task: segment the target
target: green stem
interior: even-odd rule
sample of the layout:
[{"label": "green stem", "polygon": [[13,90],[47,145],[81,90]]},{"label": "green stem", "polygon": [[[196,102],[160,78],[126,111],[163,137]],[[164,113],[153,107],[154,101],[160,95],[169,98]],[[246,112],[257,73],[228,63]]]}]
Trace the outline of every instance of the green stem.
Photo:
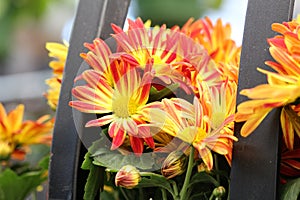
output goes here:
[{"label": "green stem", "polygon": [[161,188],[162,198],[163,200],[167,200],[167,194],[165,189],[163,188]]},{"label": "green stem", "polygon": [[[216,154],[212,155],[214,156],[214,163],[216,171],[219,171],[219,166],[218,159]],[[216,178],[219,184],[221,184],[220,181],[220,177],[219,173],[217,173]]]},{"label": "green stem", "polygon": [[175,181],[170,181],[172,185],[174,193],[175,196],[178,197],[178,189],[177,185]]},{"label": "green stem", "polygon": [[143,200],[144,198],[143,189],[141,188],[139,188],[139,200]]},{"label": "green stem", "polygon": [[120,190],[122,194],[126,200],[130,200],[130,199],[122,187],[120,187]]},{"label": "green stem", "polygon": [[190,179],[192,172],[194,160],[194,148],[195,147],[191,146],[189,158],[187,169],[187,170],[183,186],[180,192],[180,200],[184,200],[189,199],[186,196],[188,187],[190,180]]}]

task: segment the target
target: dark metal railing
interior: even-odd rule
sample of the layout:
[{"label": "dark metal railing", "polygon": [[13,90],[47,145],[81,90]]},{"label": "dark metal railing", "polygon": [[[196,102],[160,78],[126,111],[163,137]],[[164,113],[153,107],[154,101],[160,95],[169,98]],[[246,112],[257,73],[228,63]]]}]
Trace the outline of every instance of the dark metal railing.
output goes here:
[{"label": "dark metal railing", "polygon": [[109,24],[114,23],[122,27],[126,17],[130,0],[81,0],[79,3],[71,37],[70,46],[66,63],[59,102],[54,130],[49,180],[49,199],[61,199],[65,200],[76,199],[82,199],[85,181],[87,177],[86,175],[86,171],[81,170],[80,167],[82,156],[86,150],[83,146],[79,138],[74,121],[72,110],[68,104],[71,99],[71,90],[74,84],[74,80],[82,62],[82,58],[78,55],[86,50],[83,45],[84,42],[91,42],[95,37],[108,38],[112,32]]}]

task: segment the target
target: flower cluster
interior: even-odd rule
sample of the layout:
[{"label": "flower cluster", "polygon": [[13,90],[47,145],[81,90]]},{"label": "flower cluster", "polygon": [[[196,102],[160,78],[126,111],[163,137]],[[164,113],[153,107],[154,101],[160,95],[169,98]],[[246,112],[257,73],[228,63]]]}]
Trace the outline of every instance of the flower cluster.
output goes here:
[{"label": "flower cluster", "polygon": [[[212,161],[211,150],[227,156],[230,152],[230,142],[237,139],[232,135],[232,129],[230,125],[233,121],[234,107],[228,105],[235,97],[234,84],[219,71],[216,63],[208,54],[204,47],[185,34],[175,30],[170,30],[163,26],[150,29],[145,26],[141,20],[137,19],[136,21],[129,21],[129,29],[126,33],[119,27],[112,25],[115,34],[112,35],[118,46],[117,52],[112,53],[108,45],[100,39],[95,39],[93,44],[85,44],[90,51],[81,55],[92,68],[83,72],[77,79],[82,79],[86,81],[86,85],[77,86],[73,89],[72,93],[77,100],[71,101],[69,105],[83,112],[100,114],[99,118],[88,122],[86,126],[103,126],[108,125],[108,133],[112,140],[111,150],[117,149],[128,140],[133,151],[138,155],[144,152],[144,144],[151,149],[155,148],[154,136],[162,132],[177,138],[188,144],[192,144],[198,152],[200,157],[212,170]],[[178,86],[173,90],[170,98],[161,98],[154,95],[158,92]],[[160,128],[158,132],[151,132],[151,127]]]},{"label": "flower cluster", "polygon": [[[207,18],[195,21],[189,20],[183,28],[176,27],[169,29],[164,26],[155,26],[151,28],[149,22],[145,23],[139,18],[135,20],[128,20],[129,28],[125,31],[116,25],[112,25],[113,32],[112,39],[116,44],[116,50],[110,40],[104,41],[98,38],[91,43],[86,43],[85,46],[89,51],[80,55],[91,68],[82,72],[75,80],[78,84],[71,90],[74,98],[68,105],[82,112],[96,114],[97,118],[87,122],[86,127],[102,127],[101,137],[108,137],[111,143],[108,154],[113,153],[119,153],[129,160],[123,162],[135,165],[133,160],[142,159],[144,155],[150,155],[149,159],[155,160],[150,166],[144,167],[135,166],[142,170],[154,170],[158,165],[161,170],[161,175],[169,179],[175,178],[186,171],[187,179],[181,189],[181,195],[171,191],[172,197],[179,196],[183,199],[188,197],[187,190],[193,166],[200,164],[205,166],[209,172],[214,168],[214,154],[224,156],[230,165],[231,159],[232,143],[237,140],[233,133],[238,66],[240,50],[230,38],[230,25],[223,25],[220,19],[215,25]],[[97,149],[95,144],[89,152],[95,164],[106,167],[111,171],[120,170],[117,174],[115,184],[126,187],[122,180],[129,180],[130,184],[127,188],[133,188],[132,183],[137,185],[139,181],[134,181],[130,178],[123,177],[130,172],[122,170],[121,163],[118,167],[106,164],[105,156],[99,156],[101,145]],[[135,158],[130,155],[132,151]]]}]

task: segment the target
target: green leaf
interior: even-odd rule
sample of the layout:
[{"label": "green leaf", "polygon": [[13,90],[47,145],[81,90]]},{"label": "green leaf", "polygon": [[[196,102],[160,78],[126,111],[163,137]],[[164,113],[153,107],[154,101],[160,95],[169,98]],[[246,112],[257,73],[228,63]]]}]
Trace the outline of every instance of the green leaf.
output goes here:
[{"label": "green leaf", "polygon": [[90,158],[91,154],[88,152],[87,152],[84,157],[84,160],[81,166],[82,169],[86,170],[90,170],[92,166],[90,165],[92,165],[92,161],[93,161],[91,157]]},{"label": "green leaf", "polygon": [[85,191],[84,195],[84,199],[86,200],[95,199],[95,198],[97,194],[103,186],[103,179],[104,169],[98,166],[92,165],[90,166],[90,170],[84,190]]},{"label": "green leaf", "polygon": [[163,98],[168,96],[174,94],[177,89],[179,88],[179,84],[177,83],[175,84],[173,84],[163,89],[158,91],[156,88],[152,87],[151,88],[149,98],[149,102],[157,101],[163,99]]},{"label": "green leaf", "polygon": [[138,188],[151,187],[158,187],[163,188],[170,192],[173,195],[174,192],[173,191],[170,182],[163,176],[156,174],[152,174],[154,175],[149,175],[146,177],[142,177],[140,182],[139,183],[136,187]]},{"label": "green leaf", "polygon": [[29,194],[35,190],[37,186],[38,186],[48,178],[45,175],[46,170],[34,171],[28,172],[21,175],[17,175],[15,172],[8,168],[8,169],[4,170],[0,175],[0,199],[3,200],[9,199],[18,200],[22,200],[26,198]]},{"label": "green leaf", "polygon": [[152,168],[154,164],[154,159],[150,153],[141,155],[143,156],[138,157],[134,154],[124,155],[116,151],[106,150],[108,149],[102,148],[97,151],[97,155],[92,155],[94,159],[93,164],[109,168],[112,171],[116,171],[120,169],[124,166],[127,165],[131,165],[143,170],[147,170]]},{"label": "green leaf", "polygon": [[281,194],[280,199],[283,200],[297,200],[300,195],[300,178],[298,178],[290,181],[281,188]]},{"label": "green leaf", "polygon": [[100,193],[101,199],[106,200],[116,200],[117,199],[114,195],[113,193],[110,193],[106,191],[103,191]]},{"label": "green leaf", "polygon": [[93,144],[89,149],[89,154],[90,152],[92,159],[93,157],[93,164],[96,165],[105,167],[111,170],[112,171],[117,171],[126,165],[132,165],[142,170],[147,170],[152,169],[155,163],[155,157],[153,153],[147,153],[140,155],[142,156],[137,156],[132,153],[127,154],[129,155],[124,155],[122,154],[118,151],[114,151],[110,150],[110,145],[105,138],[102,138],[97,141],[93,143]]},{"label": "green leaf", "polygon": [[205,172],[200,172],[196,174],[192,177],[192,178],[188,187],[188,188],[192,186],[194,184],[202,182],[203,183],[212,183],[215,187],[219,186],[219,184],[217,180],[216,179]]},{"label": "green leaf", "polygon": [[48,170],[49,167],[50,157],[49,155],[45,157],[40,160],[38,164],[39,167],[44,170]]},{"label": "green leaf", "polygon": [[104,181],[104,177],[105,169],[101,167],[94,165],[93,164],[93,158],[91,157],[89,152],[88,151],[85,155],[84,160],[81,166],[82,169],[86,170],[90,170],[84,190],[85,191],[84,195],[84,199],[88,199],[87,200],[91,199],[95,199],[96,196],[99,191],[103,189]]}]

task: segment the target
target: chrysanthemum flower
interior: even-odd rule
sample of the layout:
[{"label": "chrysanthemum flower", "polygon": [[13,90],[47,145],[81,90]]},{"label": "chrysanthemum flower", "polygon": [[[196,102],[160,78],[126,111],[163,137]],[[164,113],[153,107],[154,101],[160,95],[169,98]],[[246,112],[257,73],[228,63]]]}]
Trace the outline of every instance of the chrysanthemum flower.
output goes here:
[{"label": "chrysanthemum flower", "polygon": [[55,110],[57,106],[61,87],[61,82],[62,78],[68,51],[68,49],[69,45],[65,42],[64,44],[56,43],[48,43],[46,44],[46,48],[49,52],[49,57],[55,58],[55,60],[52,60],[49,64],[50,68],[52,68],[53,72],[53,77],[49,79],[46,80],[46,83],[49,87],[48,91],[44,94],[44,95],[48,101],[49,106],[53,109]]},{"label": "chrysanthemum flower", "polygon": [[131,147],[136,154],[141,154],[143,151],[145,141],[151,148],[154,148],[153,136],[141,130],[138,125],[145,123],[143,115],[143,109],[146,105],[149,95],[153,75],[151,71],[151,67],[149,64],[143,73],[137,69],[128,67],[126,73],[120,74],[120,66],[129,64],[120,59],[120,61],[116,61],[110,65],[113,81],[113,85],[110,85],[106,78],[101,72],[94,70],[86,70],[81,76],[87,83],[86,85],[75,87],[72,91],[73,96],[79,100],[70,101],[70,106],[71,106],[83,112],[90,113],[105,114],[96,120],[89,121],[86,125],[87,127],[96,126],[103,126],[109,124],[108,132],[110,137],[112,138],[112,144],[111,149],[115,149],[122,145],[126,137],[129,136]]},{"label": "chrysanthemum flower", "polygon": [[155,111],[161,113],[161,117],[153,118],[153,125],[159,126],[162,130],[171,135],[178,138],[187,143],[193,145],[198,152],[200,157],[204,162],[207,166],[210,171],[213,167],[213,160],[211,150],[222,155],[230,154],[232,147],[229,145],[228,140],[237,141],[236,137],[231,134],[227,134],[222,128],[234,120],[232,116],[225,119],[221,123],[216,129],[212,127],[212,123],[210,120],[209,116],[205,115],[203,107],[199,100],[195,97],[192,104],[185,100],[176,98],[172,99],[163,99],[162,102],[164,104],[164,108],[162,110],[158,109]]},{"label": "chrysanthemum flower", "polygon": [[223,25],[222,20],[218,19],[214,25],[210,18],[207,17],[203,19],[194,20],[193,18],[189,19],[186,23],[181,29],[178,27],[173,27],[173,30],[179,30],[183,33],[195,40],[198,43],[204,46],[213,60],[218,64],[218,69],[224,77],[226,79],[237,82],[238,80],[238,68],[240,60],[241,47],[237,46],[234,40],[231,39],[231,29],[230,24]]},{"label": "chrysanthemum flower", "polygon": [[34,144],[50,144],[51,140],[51,133],[53,126],[53,120],[49,120],[49,116],[45,115],[36,121],[23,121],[24,105],[19,105],[13,110],[7,114],[2,104],[0,104],[0,142],[2,146],[1,149],[1,153],[6,152],[6,156],[0,154],[0,157],[4,157],[8,158],[11,157],[15,159],[23,159],[26,153],[28,146]]},{"label": "chrysanthemum flower", "polygon": [[[251,89],[245,89],[241,91],[241,94],[253,99],[242,103],[237,107],[238,111],[236,115],[236,121],[239,122],[246,121],[241,130],[241,136],[248,136],[262,121],[272,109],[294,103],[300,96],[300,59],[299,55],[300,43],[299,32],[300,18],[289,22],[281,24],[276,23],[272,25],[272,29],[282,34],[268,40],[270,47],[269,51],[275,61],[268,61],[265,63],[277,72],[270,72],[265,70],[257,69],[261,72],[267,75],[268,84],[263,84]],[[294,129],[298,132],[299,120],[295,120],[288,115],[285,108],[281,113],[281,121],[284,138],[285,143],[289,149],[293,149]]]}]

